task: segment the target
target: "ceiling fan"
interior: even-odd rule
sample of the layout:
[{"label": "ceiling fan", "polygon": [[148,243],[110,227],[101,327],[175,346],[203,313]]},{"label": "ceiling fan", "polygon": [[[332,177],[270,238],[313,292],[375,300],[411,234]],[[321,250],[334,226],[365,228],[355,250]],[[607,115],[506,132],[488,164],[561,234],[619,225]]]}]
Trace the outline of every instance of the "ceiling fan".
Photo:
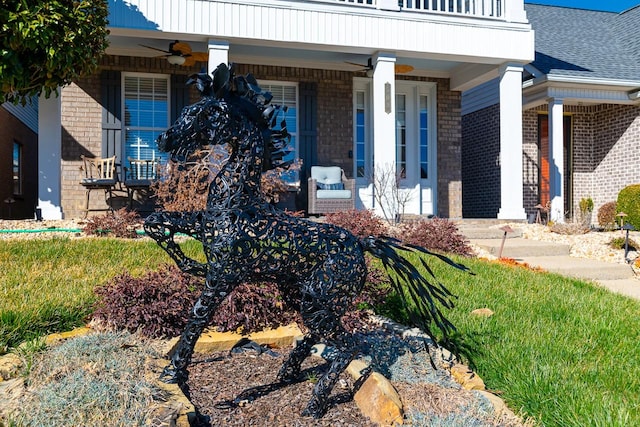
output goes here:
[{"label": "ceiling fan", "polygon": [[177,40],[169,44],[169,50],[160,49],[150,46],[140,44],[140,46],[165,53],[166,54],[159,57],[166,57],[168,62],[173,65],[178,65],[191,66],[200,61],[208,61],[208,52],[193,52],[189,44]]},{"label": "ceiling fan", "polygon": [[[362,64],[345,61],[348,64],[358,66],[363,68],[360,71],[366,72],[368,77],[373,77],[373,69],[374,69],[371,58],[368,58],[368,61],[366,65]],[[406,64],[395,64],[395,73],[400,74],[407,73],[413,70],[414,68],[413,66]]]}]

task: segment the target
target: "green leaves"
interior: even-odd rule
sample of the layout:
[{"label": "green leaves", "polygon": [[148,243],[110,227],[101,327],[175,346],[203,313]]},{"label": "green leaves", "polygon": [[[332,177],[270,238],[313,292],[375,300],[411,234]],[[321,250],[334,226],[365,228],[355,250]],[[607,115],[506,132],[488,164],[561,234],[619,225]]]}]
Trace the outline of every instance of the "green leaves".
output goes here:
[{"label": "green leaves", "polygon": [[109,32],[106,28],[108,12],[107,3],[103,0],[88,1],[62,0],[44,2],[29,0],[2,0],[0,11],[0,102],[26,103],[31,97],[43,93],[48,96],[59,88],[95,71],[99,60],[108,45],[107,38]]}]

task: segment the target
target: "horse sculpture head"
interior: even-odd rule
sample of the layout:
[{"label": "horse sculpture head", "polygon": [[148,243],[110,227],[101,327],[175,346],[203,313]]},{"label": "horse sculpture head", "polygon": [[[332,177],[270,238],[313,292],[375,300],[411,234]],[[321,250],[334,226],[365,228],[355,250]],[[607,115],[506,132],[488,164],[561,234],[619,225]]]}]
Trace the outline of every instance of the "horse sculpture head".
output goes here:
[{"label": "horse sculpture head", "polygon": [[242,132],[253,126],[262,136],[261,140],[264,156],[263,171],[278,167],[286,168],[292,163],[283,159],[290,151],[289,147],[290,136],[287,131],[285,120],[281,121],[277,130],[277,118],[280,112],[286,111],[286,107],[271,104],[272,96],[270,92],[262,90],[251,73],[244,76],[235,76],[233,67],[222,63],[214,71],[211,76],[206,73],[192,74],[186,84],[195,85],[203,98],[196,103],[184,108],[176,122],[166,131],[159,135],[157,143],[160,150],[171,154],[172,159],[180,161],[185,159],[197,149],[212,145],[236,144],[239,138],[243,138]]}]

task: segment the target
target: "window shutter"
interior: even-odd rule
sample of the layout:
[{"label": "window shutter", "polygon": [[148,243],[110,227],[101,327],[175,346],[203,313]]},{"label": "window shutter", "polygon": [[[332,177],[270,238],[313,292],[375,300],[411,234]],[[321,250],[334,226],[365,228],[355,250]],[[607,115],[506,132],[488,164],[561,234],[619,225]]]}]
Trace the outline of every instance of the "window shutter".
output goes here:
[{"label": "window shutter", "polygon": [[171,105],[171,124],[172,124],[176,121],[180,113],[185,106],[189,105],[190,101],[189,90],[186,84],[188,77],[184,75],[171,75],[171,95],[170,99]]},{"label": "window shutter", "polygon": [[300,173],[300,192],[297,198],[297,208],[306,210],[308,201],[307,194],[307,181],[310,175],[310,168],[317,163],[317,86],[315,82],[300,82],[298,87],[299,89],[299,118],[298,116],[299,130],[298,136],[299,142],[299,156],[302,161]]},{"label": "window shutter", "polygon": [[102,157],[108,157],[116,155],[118,164],[122,162],[121,144],[122,140],[121,107],[121,73],[118,71],[112,71],[104,70],[101,74],[101,93],[102,115]]}]

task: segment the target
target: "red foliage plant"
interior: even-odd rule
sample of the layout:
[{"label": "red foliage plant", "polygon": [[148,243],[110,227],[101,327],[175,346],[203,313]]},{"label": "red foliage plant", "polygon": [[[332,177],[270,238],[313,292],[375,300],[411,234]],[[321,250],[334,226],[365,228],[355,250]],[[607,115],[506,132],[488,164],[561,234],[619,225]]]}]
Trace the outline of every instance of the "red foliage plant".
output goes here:
[{"label": "red foliage plant", "polygon": [[398,239],[405,243],[423,247],[430,250],[467,256],[471,256],[473,252],[465,236],[460,233],[456,225],[452,222],[446,219],[434,217],[434,218],[403,223],[399,225],[396,235]]},{"label": "red foliage plant", "polygon": [[350,210],[347,211],[326,214],[327,222],[344,228],[356,236],[361,238],[365,238],[371,236],[381,236],[387,234],[387,228],[383,220],[378,217],[370,210]]},{"label": "red foliage plant", "polygon": [[142,221],[139,215],[135,212],[123,208],[114,212],[103,215],[92,217],[86,222],[82,230],[85,234],[99,236],[103,237],[106,236],[122,238],[135,238],[139,237],[136,230],[142,227]]}]

